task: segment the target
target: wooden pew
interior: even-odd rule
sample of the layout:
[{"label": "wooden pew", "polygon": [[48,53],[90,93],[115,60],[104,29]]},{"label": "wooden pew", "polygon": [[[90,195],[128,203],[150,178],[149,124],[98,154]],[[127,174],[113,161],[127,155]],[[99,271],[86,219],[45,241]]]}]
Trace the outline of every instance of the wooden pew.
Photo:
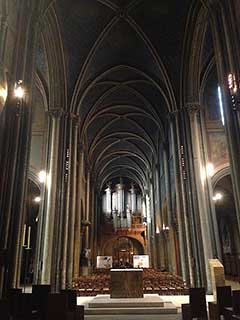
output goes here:
[{"label": "wooden pew", "polygon": [[223,286],[221,287],[217,287],[216,289],[217,301],[211,302],[210,301],[208,305],[209,307],[209,316],[210,320],[219,320],[221,315],[224,315],[225,309],[225,307],[231,307],[232,305],[232,297],[231,286]]},{"label": "wooden pew", "polygon": [[51,286],[49,285],[39,285],[35,284],[32,286],[33,304],[33,310],[36,310],[39,314],[39,316],[41,320],[45,320],[46,316],[45,313],[46,313],[48,294],[49,294],[51,290]]},{"label": "wooden pew", "polygon": [[76,318],[76,312],[74,311],[70,311],[68,310],[69,304],[67,295],[64,293],[51,293],[49,294],[48,295],[48,299],[46,313],[46,320],[50,320],[54,319],[61,320],[75,320]]},{"label": "wooden pew", "polygon": [[194,318],[208,319],[207,313],[206,298],[205,288],[189,288],[189,304],[182,304],[182,319],[185,320],[190,320]]},{"label": "wooden pew", "polygon": [[9,301],[6,299],[1,299],[0,302],[0,314],[1,320],[10,320],[10,312]]},{"label": "wooden pew", "polygon": [[224,310],[224,319],[227,320],[231,320],[233,315],[235,315],[240,316],[240,290],[233,290],[232,293],[232,307],[225,307]]}]

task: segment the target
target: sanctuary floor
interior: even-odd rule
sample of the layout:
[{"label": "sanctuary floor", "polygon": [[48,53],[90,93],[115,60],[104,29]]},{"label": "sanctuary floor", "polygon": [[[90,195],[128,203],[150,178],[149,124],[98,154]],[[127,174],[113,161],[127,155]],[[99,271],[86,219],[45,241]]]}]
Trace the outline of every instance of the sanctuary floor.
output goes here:
[{"label": "sanctuary floor", "polygon": [[[178,320],[182,319],[181,310],[181,304],[184,303],[188,303],[189,301],[189,297],[185,295],[181,296],[180,295],[172,296],[166,295],[168,296],[160,296],[163,301],[168,302],[166,301],[170,301],[172,302],[174,306],[176,306],[178,311],[177,314],[148,314],[147,319],[150,320],[155,320],[160,319],[165,320]],[[120,314],[112,315],[114,314],[108,315],[92,315],[86,314],[84,319],[91,320],[102,320],[106,319],[117,320],[146,320],[146,313],[145,315],[135,314],[126,314],[118,315]],[[78,297],[77,300],[77,304],[86,306],[84,307],[88,309],[88,305],[94,298],[95,297],[91,297],[87,296],[88,297]],[[213,296],[211,295],[207,295],[206,297],[207,301],[213,301]]]},{"label": "sanctuary floor", "polygon": [[[171,301],[177,308],[177,314],[150,314],[147,316],[147,320],[182,320],[181,309],[181,304],[189,302],[189,295],[174,295],[168,296],[170,295],[163,296],[161,295],[162,300],[166,302]],[[86,320],[142,320],[146,320],[146,315],[135,314],[109,315],[90,315],[86,314],[85,317]],[[95,297],[87,296],[82,296],[77,298],[77,304],[86,306],[84,307],[88,309],[88,305]],[[230,285],[232,288],[232,290],[240,290],[240,283],[237,281],[226,280],[226,285]],[[213,295],[207,295],[206,298],[207,302],[213,301]]]}]

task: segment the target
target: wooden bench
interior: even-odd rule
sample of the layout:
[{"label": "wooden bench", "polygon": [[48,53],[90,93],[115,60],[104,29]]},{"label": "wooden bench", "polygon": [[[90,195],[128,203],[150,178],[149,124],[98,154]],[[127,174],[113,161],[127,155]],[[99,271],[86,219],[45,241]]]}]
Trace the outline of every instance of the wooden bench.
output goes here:
[{"label": "wooden bench", "polygon": [[208,319],[207,313],[206,298],[205,288],[189,288],[189,304],[182,304],[182,319],[185,320],[190,320],[194,318]]},{"label": "wooden bench", "polygon": [[211,302],[208,303],[209,309],[209,318],[212,320],[219,320],[221,315],[224,315],[225,309],[225,307],[232,307],[232,297],[231,286],[223,286],[221,287],[217,287],[216,290],[217,301]]}]

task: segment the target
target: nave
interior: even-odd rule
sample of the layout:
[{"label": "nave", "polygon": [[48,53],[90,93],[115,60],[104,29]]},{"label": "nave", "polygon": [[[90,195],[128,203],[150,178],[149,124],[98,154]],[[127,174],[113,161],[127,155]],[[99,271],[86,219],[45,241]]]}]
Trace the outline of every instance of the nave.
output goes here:
[{"label": "nave", "polygon": [[145,294],[161,295],[182,294],[189,288],[203,288],[208,296],[215,292],[210,263],[215,259],[221,266],[222,273],[239,281],[240,273],[240,66],[239,62],[240,42],[240,0],[33,0],[29,1],[0,0],[0,300],[6,297],[10,290],[35,286],[48,286],[52,293],[76,289],[80,298],[97,293],[111,293],[108,269],[133,269],[133,274],[143,267],[143,284],[136,282]]}]

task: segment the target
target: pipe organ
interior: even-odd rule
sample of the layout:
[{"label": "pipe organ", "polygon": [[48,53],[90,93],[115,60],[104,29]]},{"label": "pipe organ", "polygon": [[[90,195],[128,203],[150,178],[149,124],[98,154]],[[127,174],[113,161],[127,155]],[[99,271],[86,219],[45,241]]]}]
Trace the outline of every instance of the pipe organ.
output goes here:
[{"label": "pipe organ", "polygon": [[102,209],[103,213],[107,219],[113,219],[113,224],[115,229],[128,228],[132,228],[132,217],[137,216],[142,216],[142,197],[140,193],[136,187],[132,183],[130,186],[123,184],[121,178],[119,183],[113,186],[109,183],[102,196]]}]

